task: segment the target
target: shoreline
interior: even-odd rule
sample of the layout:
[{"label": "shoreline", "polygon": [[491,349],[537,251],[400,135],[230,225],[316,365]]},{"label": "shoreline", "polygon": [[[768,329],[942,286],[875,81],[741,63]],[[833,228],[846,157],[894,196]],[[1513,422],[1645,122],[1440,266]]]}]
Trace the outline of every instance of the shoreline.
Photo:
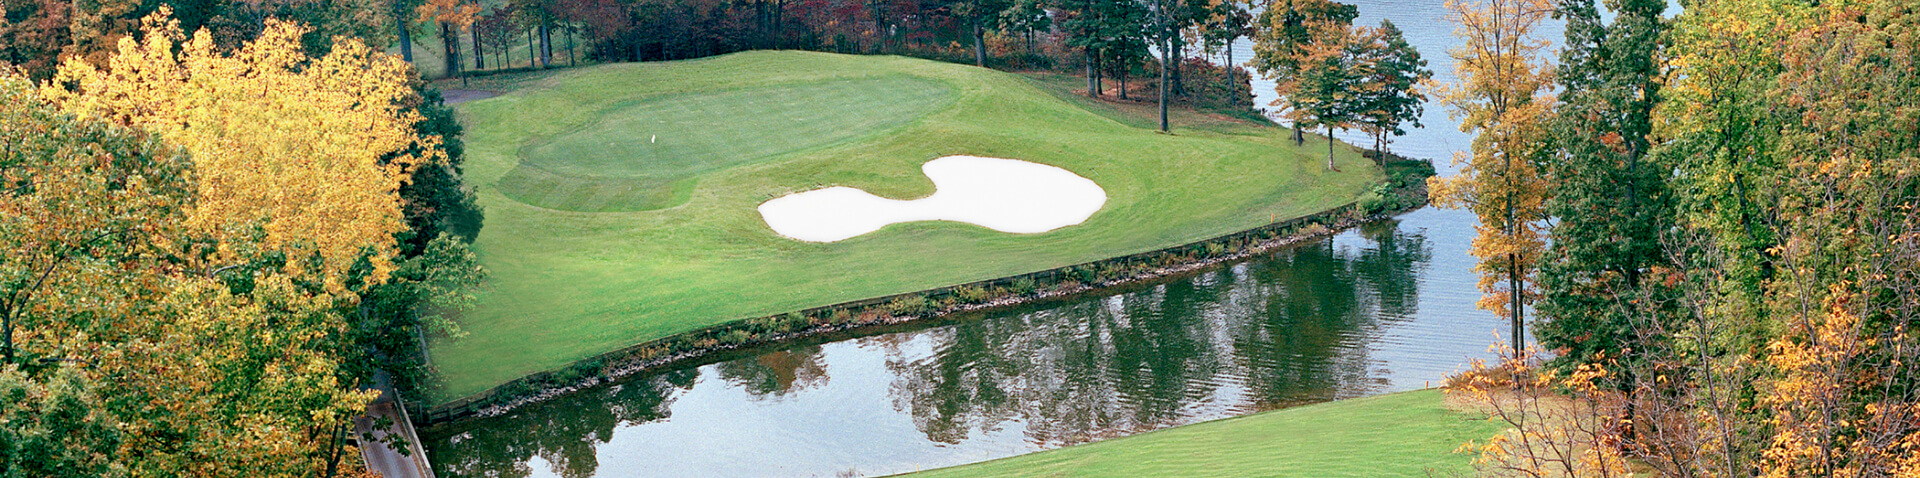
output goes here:
[{"label": "shoreline", "polygon": [[1396,184],[1392,164],[1415,161],[1389,156],[1387,180],[1393,195],[1411,200],[1373,215],[1366,213],[1358,200],[1323,211],[1221,236],[1140,253],[1011,276],[828,305],[769,316],[753,317],[688,331],[606,352],[554,369],[525,375],[481,392],[432,405],[418,404],[426,412],[413,416],[422,427],[502,415],[518,408],[639,374],[696,362],[717,360],[731,354],[838,335],[873,333],[885,328],[936,322],[957,316],[1046,302],[1195,273],[1215,266],[1242,261],[1285,247],[1336,234],[1360,225],[1396,216],[1427,206],[1423,174],[1409,184]]}]

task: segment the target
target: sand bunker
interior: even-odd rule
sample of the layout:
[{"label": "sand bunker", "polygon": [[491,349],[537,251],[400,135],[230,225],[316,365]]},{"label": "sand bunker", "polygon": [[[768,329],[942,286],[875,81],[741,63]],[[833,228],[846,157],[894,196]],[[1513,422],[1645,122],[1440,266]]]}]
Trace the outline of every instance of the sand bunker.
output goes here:
[{"label": "sand bunker", "polygon": [[1018,160],[949,155],[923,164],[923,171],[936,186],[936,193],[924,198],[906,201],[883,198],[851,187],[832,187],[792,194],[764,202],[758,209],[769,227],[783,236],[808,242],[834,242],[873,232],[893,223],[940,220],[970,223],[1009,233],[1040,233],[1083,222],[1106,203],[1106,192],[1092,181],[1061,168]]}]

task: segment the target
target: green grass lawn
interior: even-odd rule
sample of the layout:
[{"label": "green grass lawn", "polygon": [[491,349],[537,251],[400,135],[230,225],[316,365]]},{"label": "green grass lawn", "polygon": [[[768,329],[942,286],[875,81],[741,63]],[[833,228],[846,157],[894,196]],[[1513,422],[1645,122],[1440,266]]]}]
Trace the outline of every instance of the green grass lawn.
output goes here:
[{"label": "green grass lawn", "polygon": [[[866,298],[1020,274],[1181,244],[1323,210],[1352,200],[1383,174],[1351,147],[1338,147],[1339,174],[1325,169],[1326,141],[1316,137],[1296,149],[1279,128],[1191,112],[1176,115],[1200,126],[1162,134],[1138,124],[1138,105],[1108,106],[1067,93],[1058,83],[967,66],[906,58],[798,52],[750,52],[690,61],[608,65],[476,79],[475,86],[504,90],[505,95],[459,105],[467,129],[468,181],[478,187],[487,222],[475,248],[492,275],[476,310],[463,317],[467,338],[434,343],[432,357],[446,384],[436,399],[448,400],[613,349],[719,323]],[[831,244],[802,243],[775,235],[761,220],[755,207],[781,195],[832,185],[857,187],[888,198],[917,198],[934,192],[919,165],[937,157],[962,154],[1021,159],[1064,168],[1097,182],[1110,196],[1104,208],[1083,224],[1035,235],[1006,234],[959,222],[897,224],[871,234]]]},{"label": "green grass lawn", "polygon": [[1431,389],[1298,407],[1175,428],[1083,445],[907,475],[913,478],[1000,477],[1330,477],[1472,476],[1471,455],[1452,452],[1468,440],[1484,441],[1504,428],[1483,414],[1450,410],[1439,390]]}]

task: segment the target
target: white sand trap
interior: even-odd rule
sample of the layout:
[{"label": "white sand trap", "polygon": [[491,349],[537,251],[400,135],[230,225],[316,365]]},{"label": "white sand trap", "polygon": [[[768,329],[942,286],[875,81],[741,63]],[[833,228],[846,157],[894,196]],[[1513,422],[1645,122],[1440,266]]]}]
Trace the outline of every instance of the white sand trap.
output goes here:
[{"label": "white sand trap", "polygon": [[925,198],[905,201],[882,198],[859,189],[838,186],[792,194],[768,201],[758,207],[766,223],[777,233],[790,238],[812,242],[834,242],[866,234],[893,223],[942,220],[966,222],[1009,233],[1039,233],[1082,223],[1105,204],[1107,197],[1103,189],[1090,180],[1058,167],[1017,160],[964,156],[947,156],[924,163],[923,171],[936,186],[936,192]]}]

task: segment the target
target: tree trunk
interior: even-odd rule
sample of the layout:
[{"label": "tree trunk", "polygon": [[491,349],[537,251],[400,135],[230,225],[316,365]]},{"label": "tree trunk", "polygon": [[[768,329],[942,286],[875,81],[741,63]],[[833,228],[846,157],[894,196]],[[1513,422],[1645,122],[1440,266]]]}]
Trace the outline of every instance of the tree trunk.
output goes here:
[{"label": "tree trunk", "polygon": [[1233,60],[1233,50],[1232,45],[1235,39],[1229,38],[1225,53],[1226,59],[1227,86],[1226,90],[1231,95],[1237,97],[1237,66]]},{"label": "tree trunk", "polygon": [[452,24],[448,22],[440,22],[441,34],[443,40],[444,64],[446,70],[445,74],[450,78],[459,76],[460,70],[458,36],[453,30]]},{"label": "tree trunk", "polygon": [[543,20],[538,29],[540,40],[540,50],[539,52],[541,68],[550,68],[552,61],[551,28],[548,22]]},{"label": "tree trunk", "polygon": [[1096,77],[1094,57],[1090,48],[1083,51],[1085,58],[1087,89],[1088,96],[1097,98],[1099,95]]},{"label": "tree trunk", "polygon": [[569,27],[566,31],[569,66],[577,66],[577,61],[575,55],[575,49],[574,28]]},{"label": "tree trunk", "polygon": [[[1516,360],[1524,357],[1525,340],[1523,316],[1521,312],[1522,302],[1522,296],[1520,276],[1518,268],[1517,254],[1508,253],[1509,262],[1510,314],[1512,340]],[[1512,237],[1514,228],[1511,222],[1512,212],[1512,207],[1509,203],[1509,213],[1508,236]]]},{"label": "tree trunk", "polygon": [[473,44],[475,71],[485,70],[484,52],[482,45],[480,29],[477,24],[470,28],[471,36]]},{"label": "tree trunk", "polygon": [[1335,142],[1333,134],[1333,129],[1332,125],[1328,125],[1327,130],[1327,140],[1329,144],[1328,149],[1327,163],[1329,171],[1338,171],[1335,165],[1334,160]]},{"label": "tree trunk", "polygon": [[1165,132],[1169,131],[1168,111],[1169,75],[1170,68],[1166,59],[1168,51],[1163,49],[1162,54],[1163,57],[1160,63],[1160,76],[1158,92],[1159,96],[1158,100],[1160,131]]},{"label": "tree trunk", "polygon": [[530,29],[528,31],[529,59],[529,68],[537,68],[537,55],[538,51],[535,45],[535,39],[534,30]]},{"label": "tree trunk", "polygon": [[409,26],[405,20],[406,16],[400,12],[396,12],[396,24],[398,28],[398,36],[401,53],[403,60],[411,64],[413,60],[412,43]]},{"label": "tree trunk", "polygon": [[1374,150],[1375,154],[1374,159],[1376,163],[1384,167],[1384,151],[1383,153],[1385,128],[1377,128],[1374,133],[1375,146]]},{"label": "tree trunk", "polygon": [[13,314],[10,308],[7,310],[0,310],[0,330],[0,335],[4,335],[4,341],[0,345],[4,350],[0,352],[0,366],[10,364],[14,361],[15,353],[13,335]]},{"label": "tree trunk", "polygon": [[974,48],[976,62],[976,66],[984,67],[985,56],[984,45],[984,31],[977,21],[972,26],[972,35],[974,42]]},{"label": "tree trunk", "polygon": [[1292,121],[1293,139],[1296,143],[1296,146],[1300,146],[1304,145],[1304,134],[1298,120]]},{"label": "tree trunk", "polygon": [[1177,95],[1185,96],[1186,92],[1183,77],[1183,63],[1185,43],[1176,32],[1168,41],[1169,47],[1167,51],[1163,52],[1163,56],[1169,56],[1169,61],[1173,62],[1171,69],[1172,92]]}]

